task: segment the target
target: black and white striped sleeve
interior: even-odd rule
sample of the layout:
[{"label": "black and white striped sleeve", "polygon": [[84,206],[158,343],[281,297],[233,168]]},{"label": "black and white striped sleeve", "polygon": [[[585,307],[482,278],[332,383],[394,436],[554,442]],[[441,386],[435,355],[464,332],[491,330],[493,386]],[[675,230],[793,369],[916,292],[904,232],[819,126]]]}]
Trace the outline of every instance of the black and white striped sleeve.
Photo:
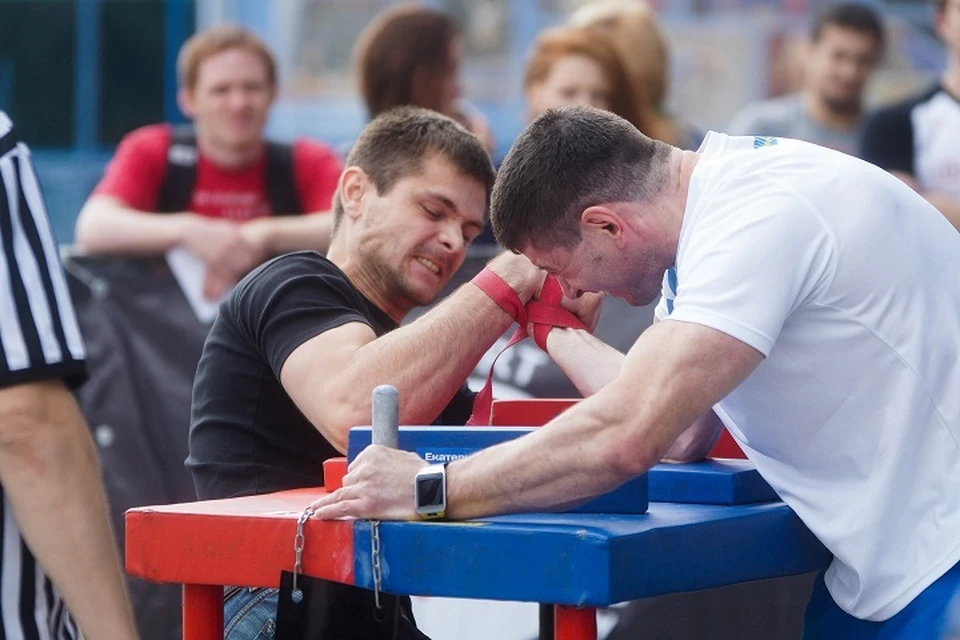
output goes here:
[{"label": "black and white striped sleeve", "polygon": [[61,377],[72,387],[85,379],[85,352],[79,328],[38,182],[27,146],[18,141],[10,119],[0,110],[0,388],[46,379]]}]

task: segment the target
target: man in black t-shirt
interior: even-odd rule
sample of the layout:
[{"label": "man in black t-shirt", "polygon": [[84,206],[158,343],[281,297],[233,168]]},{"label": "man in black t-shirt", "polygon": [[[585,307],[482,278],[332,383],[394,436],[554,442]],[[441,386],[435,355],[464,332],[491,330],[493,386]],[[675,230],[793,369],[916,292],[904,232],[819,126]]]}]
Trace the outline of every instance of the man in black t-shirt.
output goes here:
[{"label": "man in black t-shirt", "polygon": [[[370,423],[370,396],[375,385],[392,384],[400,391],[400,420],[402,424],[463,423],[471,412],[472,396],[463,385],[479,359],[513,321],[510,316],[476,286],[465,285],[423,316],[399,329],[398,324],[414,306],[431,304],[463,262],[469,243],[484,230],[494,174],[481,142],[452,120],[429,111],[406,108],[380,116],[365,128],[348,157],[334,203],[335,231],[327,258],[311,251],[289,254],[265,264],[244,278],[221,308],[204,347],[195,380],[188,461],[200,499],[227,498],[323,484],[322,461],[345,452],[349,427]],[[273,627],[277,604],[276,589],[233,589],[225,602],[225,637],[238,640],[255,637]],[[522,256],[506,253],[488,264],[526,302],[538,287],[543,275]]]}]

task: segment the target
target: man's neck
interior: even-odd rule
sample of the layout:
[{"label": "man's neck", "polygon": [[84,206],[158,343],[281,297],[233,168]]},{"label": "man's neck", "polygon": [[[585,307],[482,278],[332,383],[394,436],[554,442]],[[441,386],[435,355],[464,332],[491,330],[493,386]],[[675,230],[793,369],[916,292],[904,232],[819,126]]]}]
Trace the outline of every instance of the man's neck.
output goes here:
[{"label": "man's neck", "polygon": [[845,132],[854,130],[860,122],[863,113],[861,107],[847,111],[839,111],[833,108],[821,97],[812,91],[805,91],[802,95],[804,106],[810,118],[815,122],[828,129]]},{"label": "man's neck", "polygon": [[941,84],[955,99],[960,100],[960,53],[956,54],[951,54],[949,59],[947,68],[941,77]]},{"label": "man's neck", "polygon": [[231,147],[216,144],[197,130],[197,145],[199,153],[208,161],[215,165],[224,169],[240,169],[254,164],[260,159],[263,149],[263,141],[258,141],[248,145]]},{"label": "man's neck", "polygon": [[328,250],[326,257],[334,264],[344,272],[353,287],[359,291],[364,297],[386,314],[399,325],[410,310],[413,305],[398,305],[395,301],[391,301],[379,285],[384,280],[376,274],[370,273],[348,249],[346,236],[350,233],[347,229],[341,229]]},{"label": "man's neck", "polygon": [[668,210],[670,216],[668,245],[674,255],[679,242],[679,238],[683,223],[684,216],[687,206],[692,176],[702,156],[699,152],[679,150],[674,151],[675,159],[670,177],[671,188],[667,191],[670,204]]}]

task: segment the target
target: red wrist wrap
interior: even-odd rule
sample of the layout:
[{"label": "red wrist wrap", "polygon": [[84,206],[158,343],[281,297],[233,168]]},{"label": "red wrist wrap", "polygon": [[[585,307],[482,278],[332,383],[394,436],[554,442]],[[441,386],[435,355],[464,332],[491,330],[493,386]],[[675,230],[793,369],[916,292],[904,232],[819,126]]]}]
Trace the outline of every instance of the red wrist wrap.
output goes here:
[{"label": "red wrist wrap", "polygon": [[[527,337],[526,324],[528,320],[533,324],[534,338],[539,347],[546,352],[546,339],[550,329],[556,326],[570,328],[589,330],[573,313],[559,305],[564,295],[558,281],[552,276],[547,276],[541,289],[539,299],[530,301],[525,308],[520,304],[519,297],[501,278],[491,271],[485,269],[471,281],[521,324],[495,359],[485,384],[476,397],[472,414],[466,425],[488,425],[492,406],[493,371],[497,360],[506,350]],[[515,316],[513,309],[518,309]]]},{"label": "red wrist wrap", "polygon": [[562,289],[557,279],[548,275],[544,282],[538,299],[532,300],[528,303],[526,309],[528,321],[533,325],[533,336],[536,343],[542,350],[547,351],[546,340],[550,330],[555,327],[589,330],[573,313],[562,307],[560,303],[563,298]]},{"label": "red wrist wrap", "polygon": [[497,273],[486,267],[470,281],[491,299],[516,322],[523,328],[526,323],[527,313],[524,305],[515,291]]}]

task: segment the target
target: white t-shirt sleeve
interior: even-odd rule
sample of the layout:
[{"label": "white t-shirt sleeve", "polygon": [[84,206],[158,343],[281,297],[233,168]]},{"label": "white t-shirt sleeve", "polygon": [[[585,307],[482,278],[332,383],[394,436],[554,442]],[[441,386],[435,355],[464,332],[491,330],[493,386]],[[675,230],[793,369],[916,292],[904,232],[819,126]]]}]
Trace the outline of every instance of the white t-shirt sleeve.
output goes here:
[{"label": "white t-shirt sleeve", "polygon": [[768,356],[787,318],[805,301],[814,296],[829,283],[833,267],[834,241],[825,224],[812,208],[798,197],[769,185],[764,185],[744,199],[742,190],[732,189],[742,204],[705,201],[688,237],[682,238],[678,263],[678,287],[670,319],[700,324],[723,332],[753,347]]}]

